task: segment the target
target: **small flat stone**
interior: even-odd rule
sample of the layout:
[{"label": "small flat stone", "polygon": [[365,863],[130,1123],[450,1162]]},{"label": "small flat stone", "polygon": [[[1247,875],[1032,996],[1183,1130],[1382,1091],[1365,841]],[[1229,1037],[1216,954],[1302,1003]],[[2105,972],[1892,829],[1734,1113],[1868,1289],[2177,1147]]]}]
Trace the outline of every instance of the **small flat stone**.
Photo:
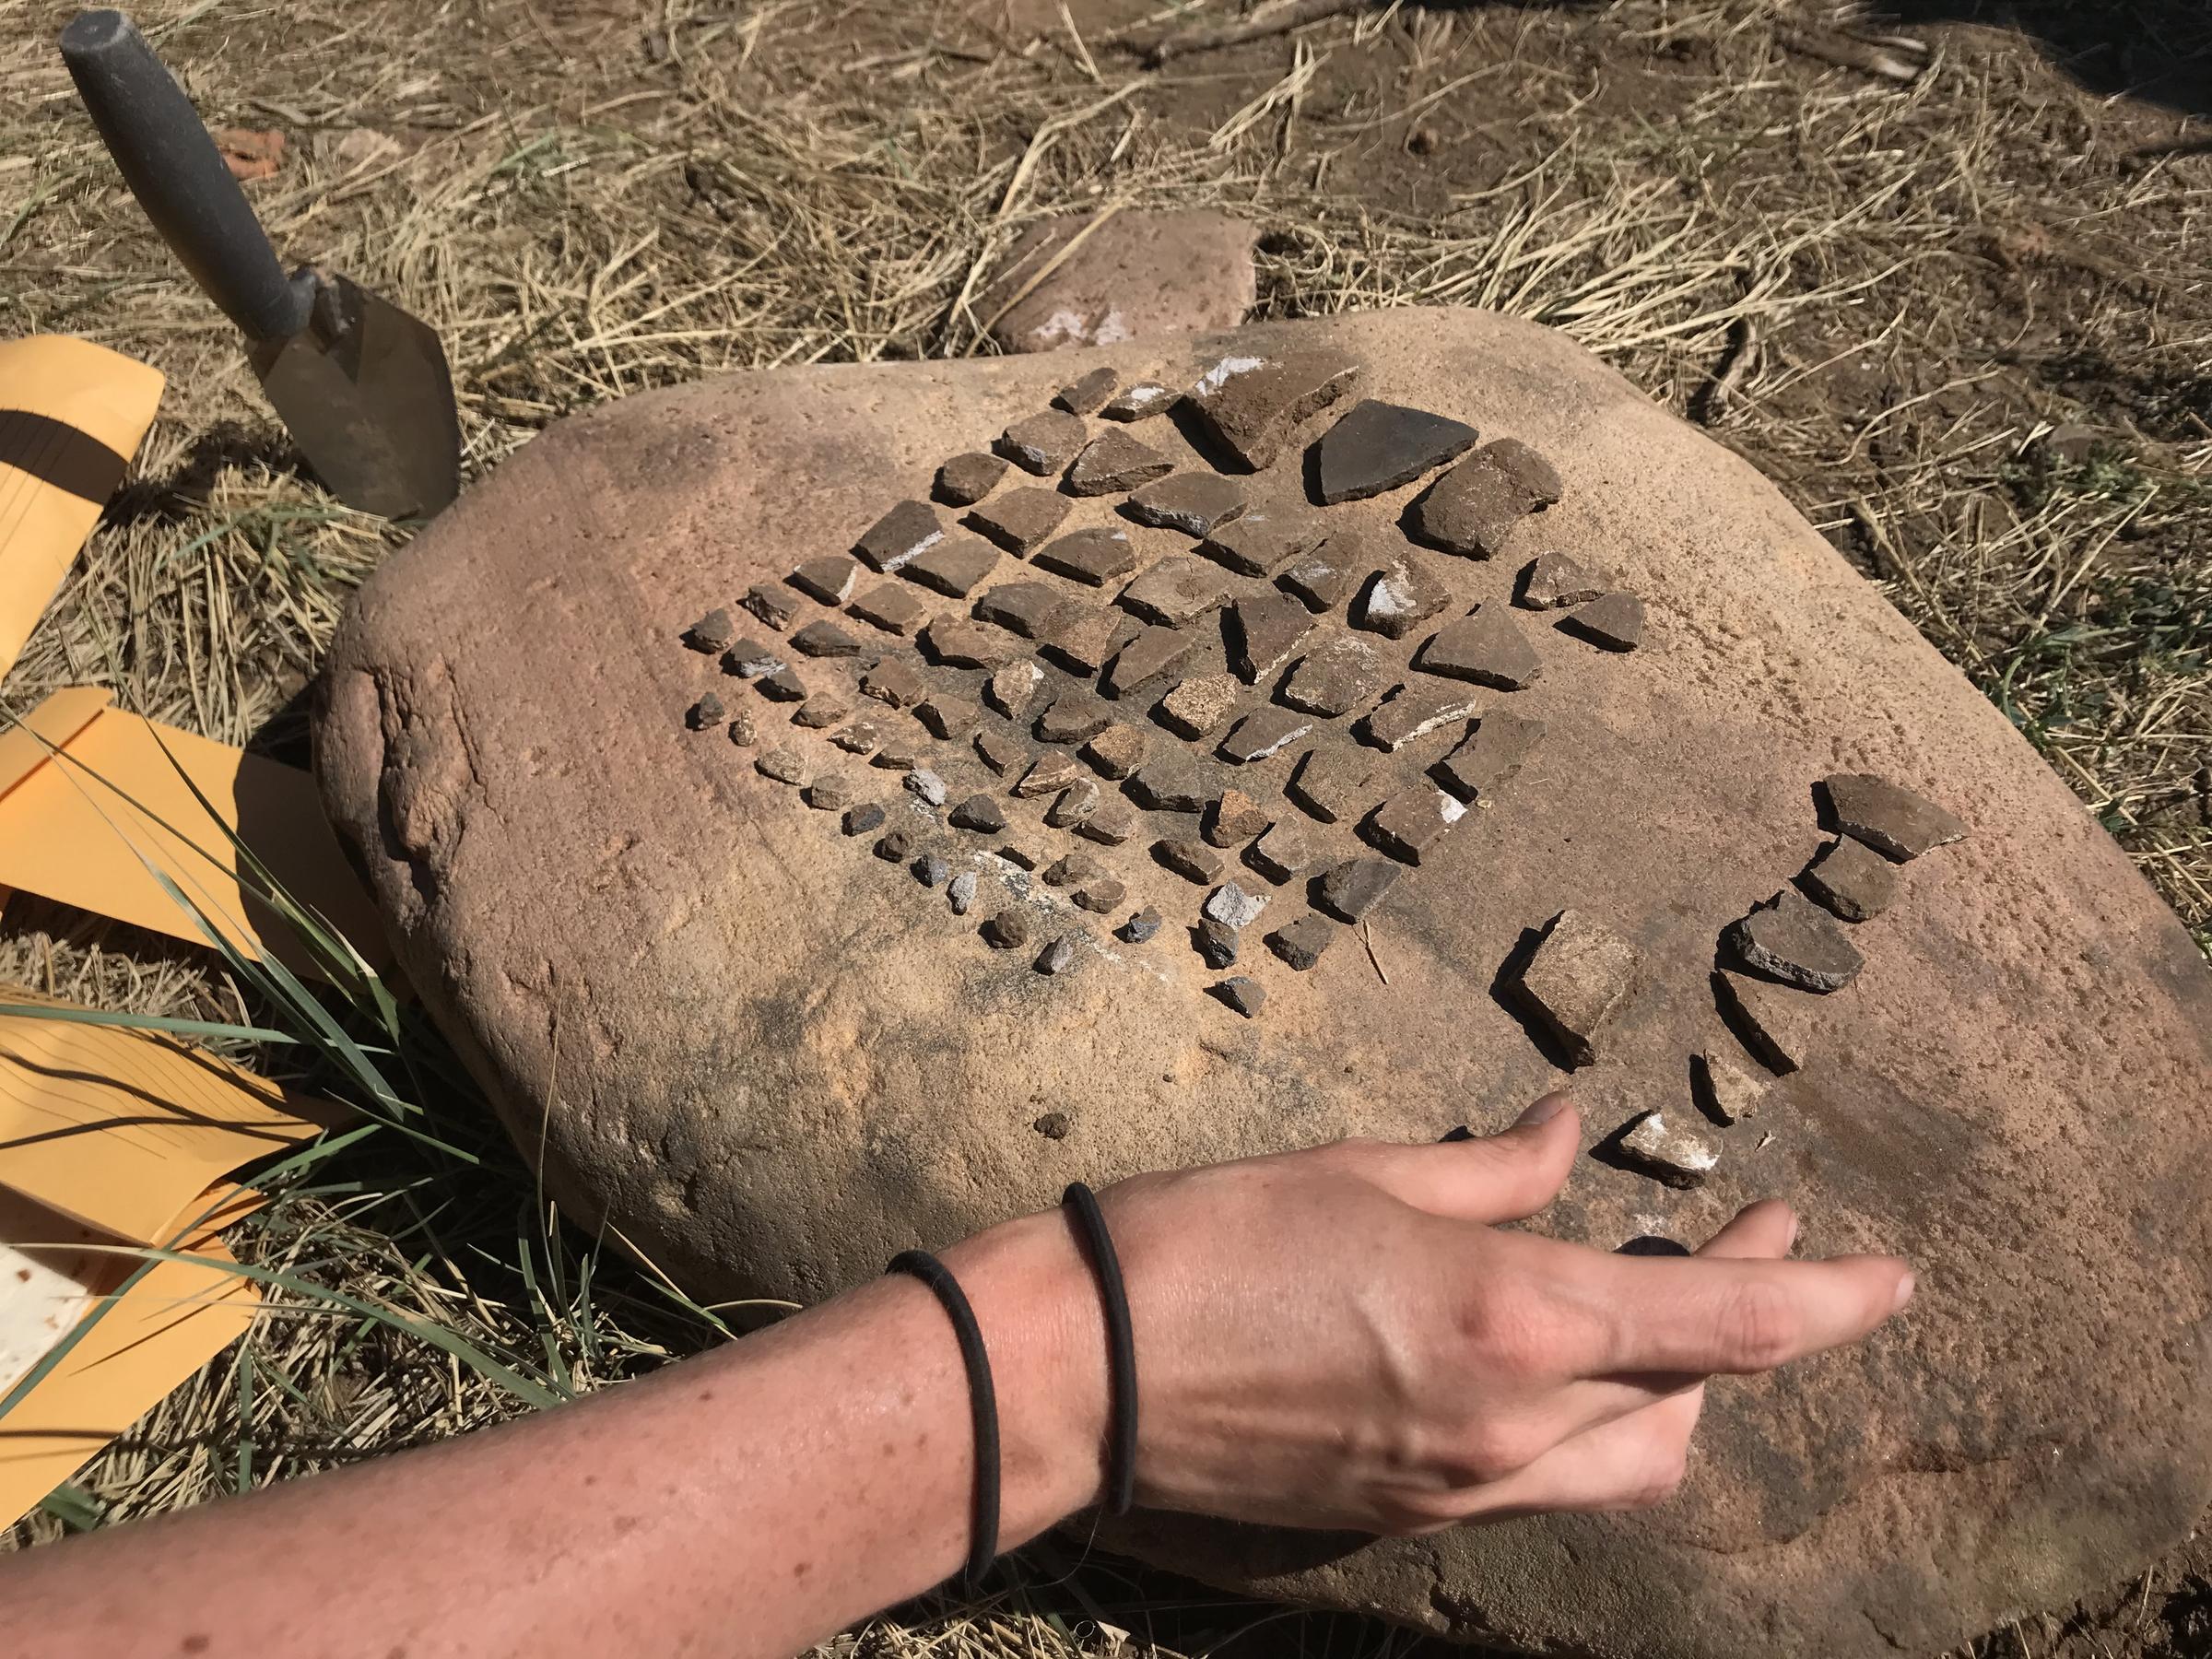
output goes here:
[{"label": "small flat stone", "polygon": [[1408,553],[1398,556],[1370,576],[1354,609],[1354,625],[1394,640],[1403,638],[1451,603],[1452,591],[1430,562]]},{"label": "small flat stone", "polygon": [[1186,554],[1163,559],[1134,579],[1118,596],[1118,604],[1148,623],[1179,628],[1219,606],[1227,596],[1227,579],[1218,565]]},{"label": "small flat stone", "polygon": [[1123,902],[1126,895],[1125,884],[1118,880],[1101,874],[1093,877],[1076,888],[1070,897],[1078,908],[1096,914],[1108,914]]},{"label": "small flat stone", "polygon": [[1156,909],[1147,906],[1135,912],[1114,930],[1116,937],[1129,944],[1144,944],[1156,935],[1162,924],[1162,917]]},{"label": "small flat stone", "polygon": [[1314,446],[1320,500],[1325,505],[1369,498],[1405,485],[1461,455],[1477,441],[1474,427],[1428,411],[1365,398],[1337,420]]},{"label": "small flat stone", "polygon": [[794,586],[827,606],[841,606],[851,597],[862,568],[853,558],[840,554],[818,559],[800,565],[789,578]]},{"label": "small flat stone", "polygon": [[1699,1094],[1704,1109],[1723,1124],[1733,1124],[1759,1114],[1773,1087],[1770,1079],[1753,1077],[1722,1055],[1708,1052],[1696,1056],[1696,1077]]},{"label": "small flat stone", "polygon": [[1068,468],[1065,483],[1071,493],[1083,497],[1124,492],[1165,477],[1173,469],[1173,461],[1122,429],[1106,431],[1088,443]]},{"label": "small flat stone", "polygon": [[727,718],[727,712],[720,697],[710,691],[702,696],[688,710],[686,719],[688,726],[694,731],[704,731],[719,725]]},{"label": "small flat stone", "polygon": [[991,676],[984,688],[984,701],[995,711],[1010,719],[1021,720],[1032,705],[1044,678],[1043,670],[1035,662],[1024,659],[1009,663]]},{"label": "small flat stone", "polygon": [[946,884],[953,874],[949,861],[938,853],[929,853],[914,860],[910,866],[912,873],[923,886],[933,888]]},{"label": "small flat stone", "polygon": [[1115,395],[1098,411],[1105,418],[1124,422],[1136,421],[1163,413],[1171,406],[1178,394],[1169,388],[1155,382],[1135,382]]},{"label": "small flat stone", "polygon": [[1043,880],[1048,887],[1058,888],[1074,887],[1103,876],[1104,870],[1095,858],[1087,853],[1077,853],[1063,855],[1043,871]]},{"label": "small flat stone", "polygon": [[1569,909],[1557,913],[1522,971],[1516,989],[1521,1002],[1554,1036],[1575,1066],[1588,1065],[1596,1058],[1596,1041],[1602,1029],[1630,989],[1636,967],[1634,948],[1613,928],[1589,913]]},{"label": "small flat stone", "polygon": [[[1218,529],[1200,545],[1198,552],[1241,574],[1270,578],[1290,568],[1321,541],[1323,533],[1320,522],[1306,514],[1253,511]],[[1311,608],[1327,608],[1325,604]]]},{"label": "small flat stone", "polygon": [[998,802],[990,795],[979,794],[971,796],[953,809],[947,820],[953,827],[978,833],[994,834],[1003,831],[1006,827],[1005,813]]},{"label": "small flat stone", "polygon": [[752,585],[740,602],[743,607],[776,633],[784,631],[802,608],[804,598],[794,590],[782,582],[762,582]]},{"label": "small flat stone", "polygon": [[1041,582],[1019,581],[992,586],[977,600],[972,612],[977,619],[1006,629],[1027,639],[1037,640],[1048,637],[1061,618],[1075,601],[1062,589]]},{"label": "small flat stone", "polygon": [[1223,862],[1219,854],[1200,841],[1189,839],[1165,838],[1154,842],[1154,857],[1165,867],[1196,884],[1209,886],[1218,880],[1223,869]]},{"label": "small flat stone", "polygon": [[1401,793],[1380,806],[1363,828],[1368,839],[1383,851],[1407,864],[1418,865],[1468,809],[1458,798],[1441,791],[1424,787]]},{"label": "small flat stone", "polygon": [[1270,880],[1279,884],[1288,881],[1314,863],[1318,854],[1311,836],[1296,823],[1288,820],[1273,825],[1247,851],[1244,861]]},{"label": "small flat stone", "polygon": [[915,714],[934,736],[942,739],[959,739],[972,730],[981,717],[981,711],[977,705],[955,695],[935,692],[915,706]]},{"label": "small flat stone", "polygon": [[908,664],[893,660],[882,662],[866,673],[860,685],[863,695],[896,709],[910,706],[927,695],[928,687],[919,673]]},{"label": "small flat stone", "polygon": [[1712,975],[1717,1006],[1761,1063],[1779,1075],[1800,1070],[1811,1053],[1812,1016],[1819,1005],[1816,998],[1801,991],[1723,968]]},{"label": "small flat stone", "polygon": [[1313,617],[1298,598],[1279,592],[1240,598],[1230,607],[1227,618],[1231,667],[1248,684],[1255,684],[1277,674],[1314,628]]},{"label": "small flat stone", "polygon": [[980,884],[977,873],[971,870],[957,874],[947,885],[947,892],[950,909],[955,915],[964,916],[970,912],[974,903]]},{"label": "small flat stone", "polygon": [[1310,611],[1318,614],[1332,610],[1351,592],[1362,562],[1349,544],[1339,547],[1337,538],[1333,538],[1317,552],[1295,559],[1277,578],[1277,585],[1300,601]]},{"label": "small flat stone", "polygon": [[794,669],[784,667],[762,677],[756,682],[756,690],[771,700],[782,702],[803,702],[809,694],[809,688]]},{"label": "small flat stone", "polygon": [[1847,986],[1864,967],[1864,958],[1832,916],[1794,888],[1785,888],[1729,927],[1727,941],[1744,968],[1806,991],[1826,994]]},{"label": "small flat stone", "polygon": [[744,678],[757,679],[788,667],[789,660],[780,647],[769,644],[749,636],[732,644],[724,653],[721,664],[724,672]]},{"label": "small flat stone", "polygon": [[1543,723],[1495,709],[1484,714],[1473,732],[1435,770],[1441,782],[1470,802],[1482,801],[1513,777],[1539,746],[1545,732]]},{"label": "small flat stone", "polygon": [[1466,720],[1477,712],[1481,702],[1476,694],[1460,688],[1433,688],[1413,686],[1403,688],[1371,712],[1360,725],[1369,742],[1393,753],[1422,736]]},{"label": "small flat stone", "polygon": [[1246,1018],[1254,1018],[1263,1009],[1266,994],[1264,986],[1247,976],[1238,975],[1222,981],[1212,988],[1213,994],[1229,1007]]},{"label": "small flat stone", "polygon": [[1081,754],[1102,776],[1117,781],[1127,777],[1142,764],[1149,743],[1148,735],[1142,726],[1124,723],[1108,726],[1090,738],[1082,747]]},{"label": "small flat stone", "polygon": [[1356,821],[1380,800],[1383,788],[1381,765],[1371,752],[1340,743],[1314,747],[1304,756],[1287,788],[1288,794],[1312,816],[1324,822]]},{"label": "small flat stone", "polygon": [[1013,787],[1012,794],[1019,798],[1033,798],[1048,794],[1055,794],[1078,782],[1082,775],[1074,757],[1062,753],[1052,753],[1039,758]]},{"label": "small flat stone", "polygon": [[1217,918],[1204,916],[1193,932],[1193,943],[1203,959],[1212,969],[1225,969],[1235,964],[1239,957],[1240,940],[1237,931]]},{"label": "small flat stone", "polygon": [[928,588],[954,598],[966,598],[989,577],[1000,559],[999,551],[987,542],[975,535],[957,535],[948,536],[902,567],[902,574]]},{"label": "small flat stone", "polygon": [[1045,821],[1049,828],[1072,829],[1092,815],[1100,805],[1101,794],[1095,781],[1083,777],[1064,790],[1046,812]]},{"label": "small flat stone", "polygon": [[933,660],[944,665],[994,672],[1023,655],[1018,643],[1002,630],[964,617],[938,617],[921,634],[921,643]]},{"label": "small flat stone", "polygon": [[1123,510],[1141,524],[1178,531],[1195,537],[1206,537],[1243,512],[1248,502],[1242,487],[1215,473],[1184,471],[1147,483],[1132,494]]},{"label": "small flat stone", "polygon": [[1077,416],[1085,416],[1099,411],[1113,394],[1119,382],[1118,373],[1111,367],[1102,365],[1089,371],[1072,383],[1062,387],[1052,399],[1052,406]]},{"label": "small flat stone", "polygon": [[981,931],[985,941],[994,948],[1006,949],[1021,948],[1029,942],[1030,929],[1027,914],[1018,910],[1008,910],[998,912],[984,923]]},{"label": "small flat stone", "polygon": [[1229,787],[1206,808],[1201,836],[1209,845],[1227,849],[1241,844],[1266,830],[1272,820],[1266,810],[1241,790]]},{"label": "small flat stone", "polygon": [[877,857],[888,863],[904,864],[912,854],[914,838],[912,832],[902,828],[897,828],[888,831],[875,843],[873,851]]},{"label": "small flat stone", "polygon": [[1324,916],[1309,912],[1268,934],[1265,941],[1273,952],[1295,971],[1306,971],[1316,964],[1341,930],[1338,924]]},{"label": "small flat stone", "polygon": [[707,612],[686,629],[681,637],[688,648],[711,655],[726,650],[735,639],[735,625],[729,610],[724,607],[716,607]]},{"label": "small flat stone", "polygon": [[1271,758],[1314,729],[1314,717],[1270,705],[1240,720],[1220,745],[1219,753],[1233,762],[1245,765]]},{"label": "small flat stone", "polygon": [[1386,677],[1385,665],[1372,648],[1354,637],[1336,633],[1305,654],[1277,695],[1283,703],[1299,712],[1335,718],[1372,699],[1382,688]]},{"label": "small flat stone", "polygon": [[1169,627],[1149,624],[1121,647],[1108,665],[1100,686],[1109,697],[1119,700],[1179,667],[1195,641],[1191,637]]},{"label": "small flat stone", "polygon": [[1668,1124],[1661,1111],[1655,1110],[1644,1113],[1622,1135],[1618,1144],[1621,1155],[1638,1169],[1671,1187],[1688,1189],[1700,1185],[1718,1162],[1719,1150],[1710,1139],[1690,1128]]},{"label": "small flat stone", "polygon": [[1586,569],[1566,555],[1555,551],[1540,554],[1522,571],[1517,586],[1517,602],[1530,609],[1552,609],[1586,604],[1601,597],[1606,589]]},{"label": "small flat stone", "polygon": [[1227,674],[1212,674],[1182,680],[1162,700],[1158,711],[1160,721],[1178,735],[1193,740],[1202,739],[1229,717],[1244,688],[1234,677]]},{"label": "small flat stone", "polygon": [[1210,893],[1202,909],[1202,914],[1233,930],[1241,930],[1256,921],[1268,903],[1268,894],[1247,891],[1233,880],[1220,884]]},{"label": "small flat stone", "polygon": [[1895,865],[1861,841],[1845,836],[1823,846],[1801,878],[1807,892],[1831,912],[1848,922],[1865,922],[1880,913],[1895,900],[1899,885]]},{"label": "small flat stone", "polygon": [[1138,821],[1136,812],[1124,799],[1101,794],[1096,808],[1074,826],[1077,834],[1102,845],[1122,845],[1135,833]]},{"label": "small flat stone", "polygon": [[1142,562],[1143,550],[1126,530],[1118,526],[1095,526],[1073,532],[1044,546],[1032,559],[1036,568],[1097,587],[1121,580]]},{"label": "small flat stone", "polygon": [[1035,721],[1034,732],[1039,740],[1050,744],[1077,744],[1094,736],[1112,723],[1112,711],[1107,704],[1086,693],[1070,691],[1056,697]]},{"label": "small flat stone", "polygon": [[930,606],[911,590],[894,582],[879,584],[853,600],[848,607],[851,614],[873,626],[903,638],[912,637],[930,618]]},{"label": "small flat stone", "polygon": [[1642,600],[1630,594],[1612,592],[1571,612],[1560,624],[1562,629],[1603,649],[1615,652],[1633,651],[1641,642],[1645,624],[1645,608]]},{"label": "small flat stone", "polygon": [[902,781],[904,788],[931,806],[942,806],[948,796],[948,789],[944,780],[934,770],[916,768],[906,774]]},{"label": "small flat stone", "polygon": [[1344,862],[1332,868],[1321,879],[1315,900],[1321,909],[1346,923],[1359,923],[1388,891],[1402,873],[1402,866],[1387,860],[1363,856]]},{"label": "small flat stone", "polygon": [[1424,672],[1507,690],[1524,688],[1542,674],[1541,660],[1503,604],[1487,603],[1471,615],[1449,622],[1423,646],[1414,665]]},{"label": "small flat stone", "polygon": [[988,494],[1003,479],[1009,464],[998,455],[971,452],[951,457],[939,468],[935,480],[935,492],[939,500],[955,506],[970,506]]},{"label": "small flat stone", "polygon": [[1937,847],[1963,840],[1969,827],[1953,814],[1904,787],[1869,774],[1833,774],[1821,782],[1835,828],[1892,860],[1902,863]]},{"label": "small flat stone", "polygon": [[1210,439],[1253,472],[1268,467],[1302,423],[1350,394],[1361,375],[1358,361],[1340,352],[1325,348],[1269,357],[1230,355],[1213,363],[1186,394],[1191,409]]},{"label": "small flat stone", "polygon": [[1462,556],[1488,558],[1500,551],[1516,524],[1558,499],[1559,484],[1547,463],[1515,440],[1501,440],[1486,446],[1447,473],[1414,501],[1407,520],[1411,532],[1422,542]]},{"label": "small flat stone", "polygon": [[871,766],[880,769],[901,772],[912,770],[918,763],[918,756],[914,745],[903,739],[895,739],[885,744],[871,759]]},{"label": "small flat stone", "polygon": [[1041,477],[1056,473],[1068,465],[1084,445],[1088,431],[1081,418],[1064,410],[1050,409],[1010,425],[994,443],[996,450],[1026,471]]},{"label": "small flat stone", "polygon": [[802,786],[808,781],[806,762],[796,752],[789,748],[778,747],[763,753],[755,761],[756,770],[771,780],[795,786]]},{"label": "small flat stone", "polygon": [[838,724],[849,716],[852,709],[844,698],[830,693],[817,693],[808,697],[792,716],[792,723],[804,729],[821,730]]},{"label": "small flat stone", "polygon": [[1067,971],[1076,966],[1083,935],[1062,935],[1047,945],[1035,962],[1036,971],[1048,975],[1057,975]]},{"label": "small flat stone", "polygon": [[1036,871],[1044,861],[1033,850],[1024,845],[1009,842],[995,850],[996,856],[1023,871]]},{"label": "small flat stone", "polygon": [[806,655],[818,658],[839,658],[858,655],[862,649],[860,642],[832,622],[825,619],[817,619],[803,626],[790,638],[793,647]]},{"label": "small flat stone", "polygon": [[1056,490],[1026,485],[1011,490],[992,501],[975,506],[966,516],[965,523],[1002,547],[1019,556],[1026,556],[1056,530],[1070,508],[1070,499]]},{"label": "small flat stone", "polygon": [[757,726],[751,712],[740,711],[731,718],[726,728],[729,740],[735,746],[741,747],[751,747],[757,740]]},{"label": "small flat stone", "polygon": [[942,540],[945,531],[935,511],[925,503],[907,500],[897,504],[864,534],[852,550],[861,560],[877,572],[892,573]]},{"label": "small flat stone", "polygon": [[1006,775],[1025,771],[1035,759],[1033,752],[1023,743],[993,726],[985,725],[976,731],[972,739],[972,747],[980,759],[994,774]]},{"label": "small flat stone", "polygon": [[869,833],[882,827],[887,818],[886,809],[879,804],[872,802],[853,806],[845,811],[842,820],[842,830],[848,837]]},{"label": "small flat stone", "polygon": [[1136,805],[1147,810],[1199,814],[1213,797],[1197,765],[1187,754],[1172,751],[1151,759],[1128,780],[1125,788]]},{"label": "small flat stone", "polygon": [[839,748],[852,754],[865,756],[873,751],[881,741],[881,731],[872,723],[865,721],[856,721],[832,735],[831,741]]},{"label": "small flat stone", "polygon": [[1046,653],[1086,678],[1098,673],[1143,625],[1116,608],[1077,606],[1074,608],[1044,643]]}]

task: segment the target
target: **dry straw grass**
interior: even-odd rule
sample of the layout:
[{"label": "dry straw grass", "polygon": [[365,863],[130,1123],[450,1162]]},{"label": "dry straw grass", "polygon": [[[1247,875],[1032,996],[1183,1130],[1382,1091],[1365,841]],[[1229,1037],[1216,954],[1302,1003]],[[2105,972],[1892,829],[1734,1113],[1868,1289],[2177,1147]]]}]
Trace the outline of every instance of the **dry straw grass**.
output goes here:
[{"label": "dry straw grass", "polygon": [[[2206,162],[2138,138],[2016,43],[1969,31],[1938,39],[1932,71],[1904,88],[1787,55],[1765,0],[1625,0],[1594,12],[1382,6],[1265,43],[1146,72],[1111,42],[1115,28],[1234,6],[913,6],[896,0],[489,0],[477,6],[369,0],[337,8],[162,0],[138,14],[213,124],[284,129],[292,150],[253,196],[280,250],[344,270],[433,322],[455,363],[470,466],[481,470],[570,410],[727,369],[986,350],[988,273],[1045,214],[1212,204],[1264,222],[1263,308],[1282,316],[1413,302],[1495,306],[1563,327],[1758,461],[2035,740],[2205,939],[2212,940],[2212,508],[2206,500]],[[159,1511],[473,1427],[639,1371],[712,1337],[714,1323],[556,1224],[428,1032],[406,1032],[425,1078],[406,1089],[440,1145],[380,1133],[300,1172],[240,1241],[247,1261],[290,1277],[250,1339],[158,1410],[14,1537]],[[50,48],[66,6],[0,0],[0,331],[72,331],[158,362],[171,387],[142,462],[3,691],[13,709],[62,684],[107,684],[128,708],[300,758],[297,703],[349,590],[406,532],[339,509],[298,474],[221,318],[180,276],[119,187]],[[868,1653],[1107,1653],[1117,1625],[1199,1649],[1269,1614],[1046,1559],[988,1609],[889,1620],[858,1638]],[[197,953],[18,900],[0,932],[0,975],[104,1006],[265,1023],[265,997]],[[1265,1625],[1235,1651],[1404,1652],[1402,1634],[1328,1621]],[[2036,434],[2086,405],[2112,441],[2077,464],[2041,460]],[[230,1045],[280,1072],[302,1053]],[[1661,118],[1633,89],[1671,76]],[[379,1313],[336,1309],[314,1287],[345,1291]],[[422,1339],[434,1326],[486,1363]]]}]

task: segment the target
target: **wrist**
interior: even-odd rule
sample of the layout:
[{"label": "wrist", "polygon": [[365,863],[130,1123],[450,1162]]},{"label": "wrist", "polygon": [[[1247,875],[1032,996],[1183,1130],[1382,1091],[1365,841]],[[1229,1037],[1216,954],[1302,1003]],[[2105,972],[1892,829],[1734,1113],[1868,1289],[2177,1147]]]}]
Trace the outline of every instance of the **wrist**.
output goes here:
[{"label": "wrist", "polygon": [[1009,1549],[1100,1498],[1110,1401],[1104,1322],[1095,1282],[1065,1218],[1057,1209],[1003,1224],[961,1243],[943,1257],[968,1296],[982,1334],[996,1392],[1002,1452],[1001,1549]]}]

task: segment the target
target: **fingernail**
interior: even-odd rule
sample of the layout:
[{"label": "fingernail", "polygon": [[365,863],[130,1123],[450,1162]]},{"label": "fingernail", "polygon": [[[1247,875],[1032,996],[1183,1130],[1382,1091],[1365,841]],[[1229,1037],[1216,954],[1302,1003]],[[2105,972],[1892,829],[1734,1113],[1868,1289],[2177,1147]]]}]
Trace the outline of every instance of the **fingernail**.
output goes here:
[{"label": "fingernail", "polygon": [[1912,1297],[1916,1284],[1915,1275],[1907,1270],[1899,1283],[1891,1310],[1892,1313],[1902,1310]]},{"label": "fingernail", "polygon": [[1445,1144],[1470,1141],[1477,1137],[1471,1128],[1464,1124],[1449,1130],[1440,1137],[1440,1144]]},{"label": "fingernail", "polygon": [[1554,1093],[1541,1098],[1525,1110],[1516,1120],[1516,1126],[1532,1126],[1548,1122],[1566,1109],[1570,1102],[1565,1095]]}]

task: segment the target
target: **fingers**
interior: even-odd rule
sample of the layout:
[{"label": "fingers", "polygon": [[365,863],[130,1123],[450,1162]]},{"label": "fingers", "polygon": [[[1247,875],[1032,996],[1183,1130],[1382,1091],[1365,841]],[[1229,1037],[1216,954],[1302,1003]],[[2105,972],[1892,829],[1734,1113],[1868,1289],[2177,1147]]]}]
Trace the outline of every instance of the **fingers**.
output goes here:
[{"label": "fingers", "polygon": [[1701,1391],[1671,1396],[1564,1440],[1519,1471],[1464,1494],[1461,1503],[1462,1519],[1495,1520],[1544,1512],[1600,1512],[1646,1508],[1666,1500],[1684,1478],[1688,1445],[1701,1402]]},{"label": "fingers", "polygon": [[1602,1279],[1593,1287],[1615,1314],[1605,1371],[1758,1372],[1863,1337],[1904,1305],[1914,1285],[1908,1265],[1896,1257],[1864,1255],[1813,1262],[1755,1260],[1736,1253],[1777,1223],[1738,1217],[1726,1252],[1690,1259],[1606,1257],[1590,1269]]},{"label": "fingers", "polygon": [[1408,1146],[1361,1143],[1357,1150],[1364,1175],[1406,1204],[1443,1218],[1490,1224],[1526,1218],[1551,1202],[1566,1181],[1579,1148],[1579,1126],[1572,1104],[1556,1093],[1535,1102],[1510,1129],[1490,1137],[1453,1139],[1434,1145]]},{"label": "fingers", "polygon": [[1795,1239],[1798,1221],[1789,1206],[1781,1200],[1762,1200],[1741,1210],[1694,1253],[1705,1259],[1777,1259],[1786,1256]]}]

